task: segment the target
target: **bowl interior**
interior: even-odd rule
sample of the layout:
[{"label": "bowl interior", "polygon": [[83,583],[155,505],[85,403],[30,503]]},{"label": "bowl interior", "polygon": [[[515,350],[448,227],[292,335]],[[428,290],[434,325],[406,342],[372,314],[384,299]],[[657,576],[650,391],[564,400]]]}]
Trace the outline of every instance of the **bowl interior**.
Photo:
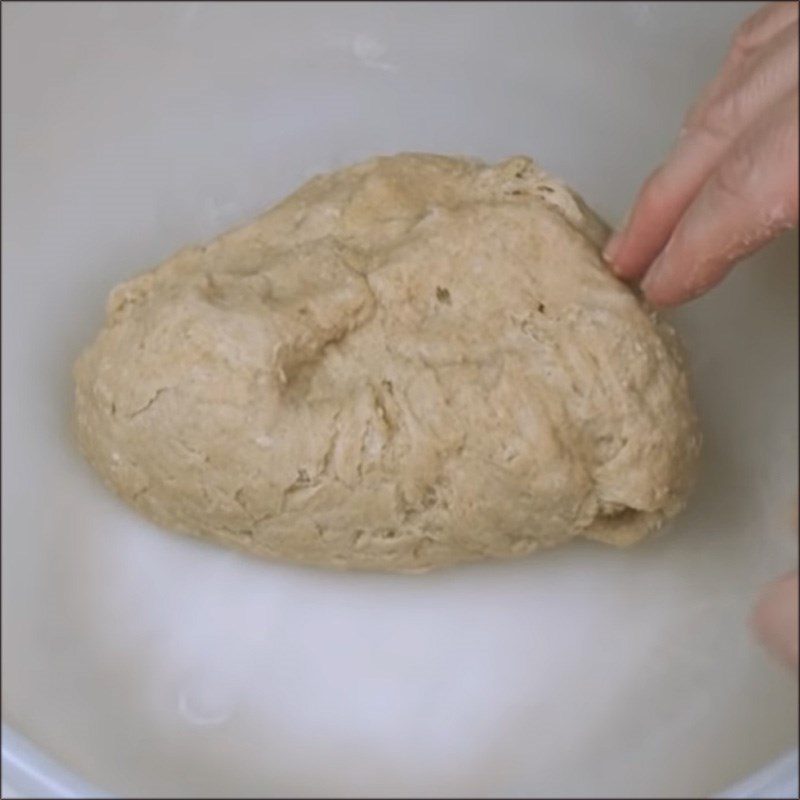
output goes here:
[{"label": "bowl interior", "polygon": [[70,438],[71,362],[102,321],[104,297],[116,282],[254,215],[313,174],[380,153],[414,150],[497,158],[525,152],[576,187],[601,214],[618,221],[641,180],[668,148],[684,109],[723,56],[730,31],[753,4],[312,4],[7,4],[3,9],[4,180],[3,405],[3,701],[6,720],[59,762],[106,791],[135,796],[439,795],[572,796],[706,795],[720,790],[797,743],[797,683],[768,661],[747,632],[746,620],[759,585],[797,562],[797,237],[787,236],[741,266],[722,288],[672,315],[688,348],[706,441],[701,482],[689,508],[664,536],[622,553],[587,543],[513,563],[480,565],[414,577],[339,574],[264,563],[154,529],[110,495],[79,457]]}]

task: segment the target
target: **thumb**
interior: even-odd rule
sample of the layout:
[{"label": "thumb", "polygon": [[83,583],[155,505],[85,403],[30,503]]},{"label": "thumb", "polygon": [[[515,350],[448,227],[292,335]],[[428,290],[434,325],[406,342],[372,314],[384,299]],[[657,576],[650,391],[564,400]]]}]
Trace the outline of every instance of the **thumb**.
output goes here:
[{"label": "thumb", "polygon": [[795,572],[769,584],[763,589],[757,602],[752,621],[756,634],[763,644],[777,657],[789,666],[798,667],[798,573]]}]

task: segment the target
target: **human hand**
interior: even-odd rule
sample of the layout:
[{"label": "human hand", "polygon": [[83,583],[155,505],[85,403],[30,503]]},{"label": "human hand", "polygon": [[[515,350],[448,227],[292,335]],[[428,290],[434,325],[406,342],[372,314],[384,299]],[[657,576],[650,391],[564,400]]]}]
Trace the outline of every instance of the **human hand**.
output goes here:
[{"label": "human hand", "polygon": [[[604,254],[613,271],[622,279],[639,282],[646,298],[655,305],[674,305],[696,297],[718,283],[737,261],[798,221],[798,6],[793,2],[775,2],[763,7],[738,28],[723,66],[687,114],[678,141],[662,165],[646,180],[622,229],[608,242]],[[768,649],[790,666],[798,665],[798,576],[796,572],[768,585],[762,592],[752,619],[757,634]]]},{"label": "human hand", "polygon": [[753,625],[758,636],[764,645],[786,664],[794,667],[798,667],[798,573],[796,572],[767,585],[762,592],[753,615]]},{"label": "human hand", "polygon": [[604,254],[613,271],[624,280],[639,281],[645,297],[656,306],[674,305],[696,297],[720,281],[738,259],[750,253],[798,221],[798,5],[793,2],[775,2],[763,7],[738,28],[723,66],[687,114],[678,141],[662,165],[646,180],[623,227],[607,244]]}]

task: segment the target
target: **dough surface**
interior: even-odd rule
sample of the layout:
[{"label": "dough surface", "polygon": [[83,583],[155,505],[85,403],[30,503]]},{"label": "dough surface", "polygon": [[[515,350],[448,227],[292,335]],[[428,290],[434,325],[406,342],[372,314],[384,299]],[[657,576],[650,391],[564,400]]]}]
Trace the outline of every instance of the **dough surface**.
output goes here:
[{"label": "dough surface", "polygon": [[522,156],[491,166],[472,160],[415,153],[374,159],[312,180],[264,215],[206,245],[183,250],[163,264],[115,288],[109,297],[105,326],[76,362],[76,428],[82,451],[107,483],[126,501],[163,526],[230,544],[264,556],[335,567],[409,571],[480,559],[519,556],[581,536],[623,546],[636,542],[682,508],[692,483],[700,441],[678,344],[671,328],[656,319],[605,267],[599,252],[608,230],[576,195]]}]

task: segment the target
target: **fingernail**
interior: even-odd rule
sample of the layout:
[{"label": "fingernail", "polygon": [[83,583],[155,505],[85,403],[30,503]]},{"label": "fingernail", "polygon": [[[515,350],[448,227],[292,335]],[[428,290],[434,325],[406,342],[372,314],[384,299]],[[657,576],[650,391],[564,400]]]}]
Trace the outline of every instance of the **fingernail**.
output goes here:
[{"label": "fingernail", "polygon": [[664,263],[664,254],[658,256],[649,268],[644,278],[641,282],[641,288],[644,294],[649,297],[652,293],[654,289],[657,289],[662,279],[665,270]]},{"label": "fingernail", "polygon": [[621,249],[623,238],[624,238],[621,231],[612,235],[602,252],[603,259],[614,269],[615,265],[615,261]]},{"label": "fingernail", "polygon": [[625,238],[627,226],[631,215],[631,210],[629,209],[624,216],[616,231],[611,237],[603,250],[602,255],[604,259],[612,268],[616,273],[615,262],[621,251]]}]

